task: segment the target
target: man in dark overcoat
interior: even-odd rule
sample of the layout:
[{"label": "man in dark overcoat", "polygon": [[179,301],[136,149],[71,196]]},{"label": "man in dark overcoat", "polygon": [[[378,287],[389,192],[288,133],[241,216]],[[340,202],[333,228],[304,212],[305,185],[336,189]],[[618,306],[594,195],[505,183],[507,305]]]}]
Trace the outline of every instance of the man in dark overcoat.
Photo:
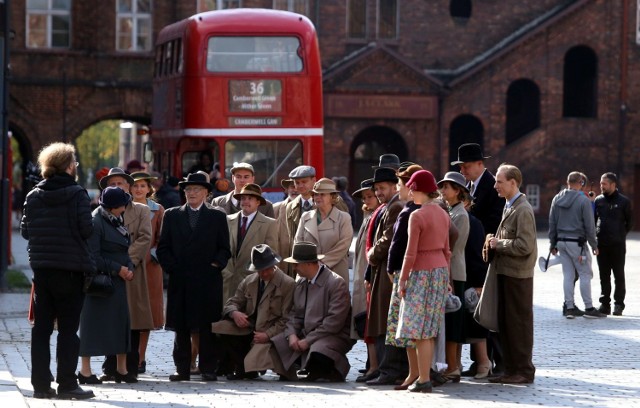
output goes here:
[{"label": "man in dark overcoat", "polygon": [[211,331],[211,324],[221,319],[222,299],[222,271],[231,255],[226,215],[205,202],[207,196],[213,188],[205,173],[192,173],[180,185],[186,196],[186,205],[169,209],[165,213],[157,253],[162,268],[169,276],[167,295],[166,329],[175,331],[173,357],[177,372],[169,377],[171,381],[183,381],[190,380],[191,347],[190,336],[192,331],[199,332],[199,367],[203,381],[215,381],[219,348]]}]

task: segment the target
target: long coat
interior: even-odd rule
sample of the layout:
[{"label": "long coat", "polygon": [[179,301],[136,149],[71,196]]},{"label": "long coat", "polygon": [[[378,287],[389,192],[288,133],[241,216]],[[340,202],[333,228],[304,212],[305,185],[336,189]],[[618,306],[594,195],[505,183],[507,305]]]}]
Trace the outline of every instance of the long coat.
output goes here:
[{"label": "long coat", "polygon": [[393,227],[400,212],[404,206],[404,202],[399,200],[397,193],[388,203],[381,216],[380,221],[375,231],[373,244],[368,253],[368,261],[371,266],[371,284],[372,284],[370,305],[368,313],[368,319],[366,336],[371,337],[382,336],[386,334],[388,313],[392,288],[392,283],[387,271],[388,252],[393,235]]},{"label": "long coat", "polygon": [[169,282],[167,290],[167,308],[165,328],[169,330],[193,330],[198,329],[209,330],[211,323],[220,320],[222,305],[222,271],[231,255],[229,247],[229,237],[225,214],[205,203],[201,208],[195,229],[191,229],[186,205],[166,210],[157,251],[161,266],[169,274]]},{"label": "long coat", "polygon": [[497,192],[494,187],[495,183],[495,177],[487,168],[482,175],[478,184],[475,189],[473,196],[474,200],[474,205],[469,212],[482,222],[486,234],[495,234],[502,217],[502,211],[505,205],[505,199],[498,196]]},{"label": "long coat", "polygon": [[[224,195],[214,198],[210,204],[214,207],[218,207],[228,215],[234,214],[240,211],[239,207],[233,205],[232,197],[235,193],[236,195],[235,190]],[[265,215],[269,217],[274,218],[274,212],[272,203],[268,200],[266,200],[266,204],[258,206],[258,211]]]},{"label": "long coat", "polygon": [[150,250],[147,254],[146,258],[147,282],[149,290],[149,296],[154,328],[158,329],[164,327],[164,299],[163,282],[164,278],[162,268],[158,262],[156,253],[164,214],[164,207],[154,201],[147,199],[147,204],[151,212],[151,218],[152,234]]},{"label": "long coat", "polygon": [[350,215],[347,212],[341,211],[334,207],[326,218],[319,224],[317,223],[318,211],[320,210],[315,209],[302,214],[295,238],[295,242],[311,242],[317,245],[317,249],[318,253],[325,255],[322,261],[329,268],[340,276],[347,282],[349,282],[349,276],[348,253],[353,237],[353,232]]},{"label": "long coat", "polygon": [[[285,200],[273,204],[274,212],[278,225],[278,253],[283,259],[291,255],[291,242],[288,233],[286,221],[286,205],[293,200],[289,196]],[[279,266],[283,271],[287,271],[288,265],[285,261],[281,261]]]},{"label": "long coat", "polygon": [[[288,370],[298,357],[302,357],[302,362],[304,366],[310,353],[317,352],[322,354],[334,361],[335,367],[345,378],[350,368],[346,354],[350,351],[354,343],[349,334],[350,328],[350,298],[348,284],[340,277],[324,265],[322,272],[318,275],[314,284],[310,284],[305,278],[299,278],[296,282],[294,293],[293,307],[290,313],[285,331],[272,339],[284,368]],[[292,333],[302,339],[306,339],[311,347],[303,353],[291,349],[287,339]]]},{"label": "long coat", "polygon": [[465,248],[469,234],[469,216],[462,203],[459,203],[450,209],[449,213],[452,222],[456,227],[458,231],[458,237],[455,243],[451,248],[450,271],[453,280],[465,282],[466,280],[466,271]]},{"label": "long coat", "polygon": [[238,238],[239,226],[242,214],[241,212],[227,216],[227,223],[230,240],[230,245],[231,257],[222,272],[223,280],[223,304],[236,293],[238,286],[243,279],[254,272],[247,269],[251,261],[251,251],[254,246],[260,244],[268,244],[274,251],[278,252],[277,241],[277,223],[275,219],[266,216],[259,212],[257,212],[247,231],[244,239],[238,248]]},{"label": "long coat", "polygon": [[124,217],[124,224],[130,234],[131,240],[131,244],[129,247],[129,255],[135,267],[133,274],[133,280],[126,282],[128,303],[131,320],[131,330],[149,330],[155,328],[152,314],[147,279],[146,260],[150,248],[152,233],[150,211],[146,205],[134,202],[130,202],[125,208]]},{"label": "long coat", "polygon": [[362,312],[366,311],[366,293],[364,283],[364,275],[368,264],[365,250],[366,246],[366,234],[368,227],[369,220],[371,219],[371,212],[364,214],[364,218],[359,230],[356,242],[354,258],[353,277],[352,315],[351,332],[351,339],[360,339],[354,327],[353,317]]},{"label": "long coat", "polygon": [[[254,331],[265,332],[270,339],[284,331],[292,305],[295,281],[278,268],[270,282],[266,286],[257,306],[256,302],[260,277],[256,272],[246,277],[239,285],[234,296],[227,300],[223,310],[224,319],[212,324],[212,332],[220,334],[235,335],[241,336],[250,334]],[[279,359],[274,358],[275,349],[270,342],[265,344],[253,344],[250,350],[244,359],[245,371],[258,371],[276,368],[279,364]],[[246,314],[254,324],[246,328],[238,328],[230,316],[233,311],[239,311]],[[279,370],[284,374],[284,369]]]}]

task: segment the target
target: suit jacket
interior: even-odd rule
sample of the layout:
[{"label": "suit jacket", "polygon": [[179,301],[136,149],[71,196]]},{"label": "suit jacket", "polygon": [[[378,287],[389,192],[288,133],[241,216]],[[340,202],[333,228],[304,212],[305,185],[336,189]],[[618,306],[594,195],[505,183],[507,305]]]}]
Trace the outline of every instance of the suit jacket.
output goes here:
[{"label": "suit jacket", "polygon": [[534,211],[523,193],[504,214],[496,235],[498,241],[493,259],[489,267],[499,274],[515,278],[532,278],[534,274],[534,268],[537,256],[536,225]]},{"label": "suit jacket", "polygon": [[254,246],[260,244],[268,244],[274,251],[278,252],[277,233],[277,223],[275,219],[266,216],[258,212],[251,223],[239,248],[238,245],[238,237],[239,225],[243,213],[239,212],[227,216],[227,226],[230,239],[230,246],[231,256],[226,266],[222,271],[223,281],[223,303],[234,295],[238,286],[243,279],[254,272],[247,269],[251,261],[251,251]]},{"label": "suit jacket", "polygon": [[370,305],[368,312],[368,321],[366,335],[370,337],[376,337],[386,334],[388,313],[392,288],[392,283],[387,273],[387,265],[389,249],[393,235],[393,227],[399,214],[404,207],[404,202],[399,200],[399,196],[396,193],[388,203],[381,216],[380,221],[375,231],[374,239],[374,243],[366,257],[371,267],[371,281],[372,287]]},{"label": "suit jacket", "polygon": [[[211,203],[212,206],[217,207],[228,215],[230,215],[238,212],[242,209],[233,205],[232,198],[236,191],[232,191],[227,194],[214,198]],[[274,212],[272,203],[268,200],[266,200],[266,204],[258,206],[258,211],[269,217],[274,218]]]},{"label": "suit jacket", "polygon": [[[234,296],[227,300],[223,310],[224,319],[212,324],[212,332],[221,334],[234,335],[248,335],[255,331],[264,332],[271,338],[284,331],[292,304],[295,285],[295,281],[278,268],[275,272],[274,276],[265,288],[259,303],[256,305],[260,277],[257,273],[253,273],[245,278],[238,287]],[[265,344],[253,344],[245,359],[245,371],[258,371],[274,368],[277,364],[271,357],[272,342]],[[247,328],[238,328],[230,316],[233,311],[240,311],[249,316],[253,325]]]},{"label": "suit jacket", "polygon": [[[315,284],[309,284],[305,278],[299,278],[294,289],[293,306],[289,314],[285,331],[276,336],[272,340],[285,369],[289,369],[298,357],[303,357],[303,368],[309,354],[315,352],[321,353],[334,361],[335,367],[345,378],[350,367],[346,354],[350,351],[354,343],[350,338],[350,298],[348,284],[340,277],[324,265],[322,272],[318,275]],[[295,334],[300,338],[308,341],[310,348],[304,353],[297,352],[289,348],[288,336]]]},{"label": "suit jacket", "polygon": [[139,203],[131,202],[125,207],[124,218],[124,224],[129,232],[131,239],[131,244],[128,251],[135,268],[133,272],[133,280],[126,282],[128,304],[132,330],[147,330],[155,328],[152,314],[148,288],[148,283],[146,265],[146,258],[150,248],[152,237],[151,217],[149,207]]},{"label": "suit jacket", "polygon": [[495,234],[502,217],[502,211],[505,205],[504,198],[499,197],[494,187],[495,183],[495,176],[486,168],[474,192],[474,205],[469,212],[481,221],[483,225],[486,234]]},{"label": "suit jacket", "polygon": [[211,323],[220,320],[222,305],[222,277],[221,272],[230,257],[229,234],[225,214],[206,203],[201,207],[196,228],[191,229],[186,205],[169,209],[165,211],[157,253],[161,265],[169,276],[167,295],[166,329],[182,331],[196,329],[210,330]]},{"label": "suit jacket", "polygon": [[347,282],[349,281],[349,273],[348,256],[349,248],[353,239],[353,232],[350,215],[334,207],[329,214],[328,217],[319,224],[317,222],[318,210],[315,209],[302,214],[295,238],[295,242],[299,242],[303,241],[315,243],[318,248],[318,253],[325,255],[322,261],[329,268],[340,276]]}]

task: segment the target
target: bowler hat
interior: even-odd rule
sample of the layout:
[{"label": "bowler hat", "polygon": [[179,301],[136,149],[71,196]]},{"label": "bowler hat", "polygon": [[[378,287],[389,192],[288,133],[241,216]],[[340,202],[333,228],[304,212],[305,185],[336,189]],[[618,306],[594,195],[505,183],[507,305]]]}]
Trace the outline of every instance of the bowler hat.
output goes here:
[{"label": "bowler hat", "polygon": [[467,182],[465,178],[461,173],[457,172],[447,172],[442,180],[437,183],[438,188],[442,188],[443,182],[449,182],[454,184],[461,188],[468,193],[469,191],[466,185]]},{"label": "bowler hat", "polygon": [[317,248],[316,244],[309,242],[303,242],[305,241],[295,243],[292,250],[292,255],[289,257],[284,259],[285,262],[292,263],[308,263],[317,262],[325,257],[323,255],[317,254]]},{"label": "bowler hat", "polygon": [[102,192],[99,199],[99,204],[103,207],[107,209],[111,209],[120,207],[125,206],[131,201],[131,195],[126,192],[120,188],[115,186],[105,188]]},{"label": "bowler hat", "polygon": [[248,270],[253,271],[258,271],[266,269],[270,267],[274,266],[279,263],[282,259],[278,254],[274,252],[270,246],[266,244],[258,244],[252,248],[251,255],[251,262],[249,266],[248,265]]},{"label": "bowler hat", "polygon": [[158,179],[158,177],[150,175],[149,173],[143,172],[135,172],[130,174],[130,175],[134,181],[134,182],[140,180],[154,180]]},{"label": "bowler hat", "polygon": [[230,171],[232,175],[238,170],[247,170],[251,172],[253,174],[255,174],[254,168],[251,164],[243,162],[239,162],[234,164]]},{"label": "bowler hat", "polygon": [[262,195],[262,191],[260,187],[256,184],[252,183],[247,183],[249,184],[244,185],[239,193],[233,195],[233,199],[234,198],[239,201],[243,195],[251,196],[255,196],[260,201],[260,205],[266,205],[266,200]]},{"label": "bowler hat", "polygon": [[313,187],[312,190],[313,193],[338,193],[338,190],[336,188],[336,184],[333,180],[326,178],[322,178],[316,182]]},{"label": "bowler hat", "polygon": [[406,184],[410,189],[414,191],[419,191],[428,194],[434,192],[438,190],[435,178],[432,173],[427,170],[420,170],[413,174],[409,180]]},{"label": "bowler hat", "polygon": [[182,181],[178,183],[181,189],[183,189],[190,185],[197,185],[205,187],[209,191],[211,191],[213,187],[209,181],[209,176],[204,172],[199,171],[197,172],[188,174],[186,178]]},{"label": "bowler hat", "polygon": [[397,183],[398,179],[395,170],[390,168],[380,167],[375,170],[373,179],[372,181],[374,184],[380,182],[386,182]]},{"label": "bowler hat", "polygon": [[379,157],[379,165],[377,166],[372,166],[373,169],[383,168],[387,168],[398,169],[400,166],[400,161],[398,156],[394,154],[384,154]]},{"label": "bowler hat", "polygon": [[293,179],[298,178],[311,177],[315,177],[316,175],[316,171],[314,167],[306,165],[302,165],[293,169],[289,174],[289,178]]},{"label": "bowler hat", "polygon": [[461,164],[467,162],[473,162],[483,160],[491,157],[489,156],[483,156],[482,148],[479,144],[475,143],[466,143],[459,146],[458,151],[458,160],[451,162],[451,165]]},{"label": "bowler hat", "polygon": [[104,190],[107,186],[109,180],[113,177],[121,177],[125,179],[130,186],[134,184],[133,178],[122,169],[117,167],[114,167],[109,170],[106,176],[102,177],[99,182],[99,186]]},{"label": "bowler hat", "polygon": [[370,179],[363,180],[360,185],[360,189],[357,190],[352,193],[352,196],[357,198],[361,197],[364,191],[372,189],[373,185],[373,178],[368,178]]}]

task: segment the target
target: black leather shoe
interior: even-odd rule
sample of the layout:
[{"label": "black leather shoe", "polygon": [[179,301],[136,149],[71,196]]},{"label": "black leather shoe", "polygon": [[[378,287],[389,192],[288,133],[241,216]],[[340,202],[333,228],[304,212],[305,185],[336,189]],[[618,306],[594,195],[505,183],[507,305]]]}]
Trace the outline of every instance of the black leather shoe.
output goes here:
[{"label": "black leather shoe", "polygon": [[234,373],[226,375],[226,379],[230,381],[242,380],[244,378],[244,374],[242,373]]},{"label": "black leather shoe", "polygon": [[92,384],[90,385],[98,384],[102,384],[102,381],[97,378],[96,375],[92,374],[89,376],[85,376],[78,372],[77,374],[78,382],[81,384]]},{"label": "black leather shoe", "polygon": [[366,382],[377,378],[380,374],[378,370],[376,370],[368,374],[366,374],[366,373],[356,378],[356,382]]},{"label": "black leather shoe", "polygon": [[190,375],[188,374],[180,374],[176,372],[176,373],[173,374],[169,376],[169,380],[173,382],[182,381],[190,381]]},{"label": "black leather shoe", "polygon": [[205,381],[217,381],[217,377],[215,373],[202,373],[201,376],[202,380]]},{"label": "black leather shoe", "polygon": [[379,375],[378,377],[371,380],[365,382],[365,384],[372,386],[393,385],[395,385],[396,379],[388,375]]},{"label": "black leather shoe", "polygon": [[136,383],[139,381],[138,380],[135,375],[129,372],[126,374],[122,374],[118,372],[117,372],[115,376],[115,382],[118,383],[124,382],[127,383]]},{"label": "black leather shoe", "polygon": [[74,399],[79,400],[89,399],[95,397],[93,391],[89,390],[84,390],[79,386],[72,390],[64,391],[58,390],[58,399],[65,399],[70,400]]},{"label": "black leather shoe", "polygon": [[48,390],[44,391],[35,391],[33,395],[33,398],[40,399],[53,399],[57,397],[57,393],[56,392],[53,388],[49,388]]},{"label": "black leather shoe", "polygon": [[624,308],[623,306],[619,305],[614,305],[614,308],[613,315],[617,316],[621,316],[623,312]]},{"label": "black leather shoe", "polygon": [[100,381],[105,382],[115,381],[115,376],[111,374],[104,374],[99,377],[99,379]]},{"label": "black leather shoe", "polygon": [[146,372],[146,361],[141,361],[138,368],[138,373],[141,374]]}]

